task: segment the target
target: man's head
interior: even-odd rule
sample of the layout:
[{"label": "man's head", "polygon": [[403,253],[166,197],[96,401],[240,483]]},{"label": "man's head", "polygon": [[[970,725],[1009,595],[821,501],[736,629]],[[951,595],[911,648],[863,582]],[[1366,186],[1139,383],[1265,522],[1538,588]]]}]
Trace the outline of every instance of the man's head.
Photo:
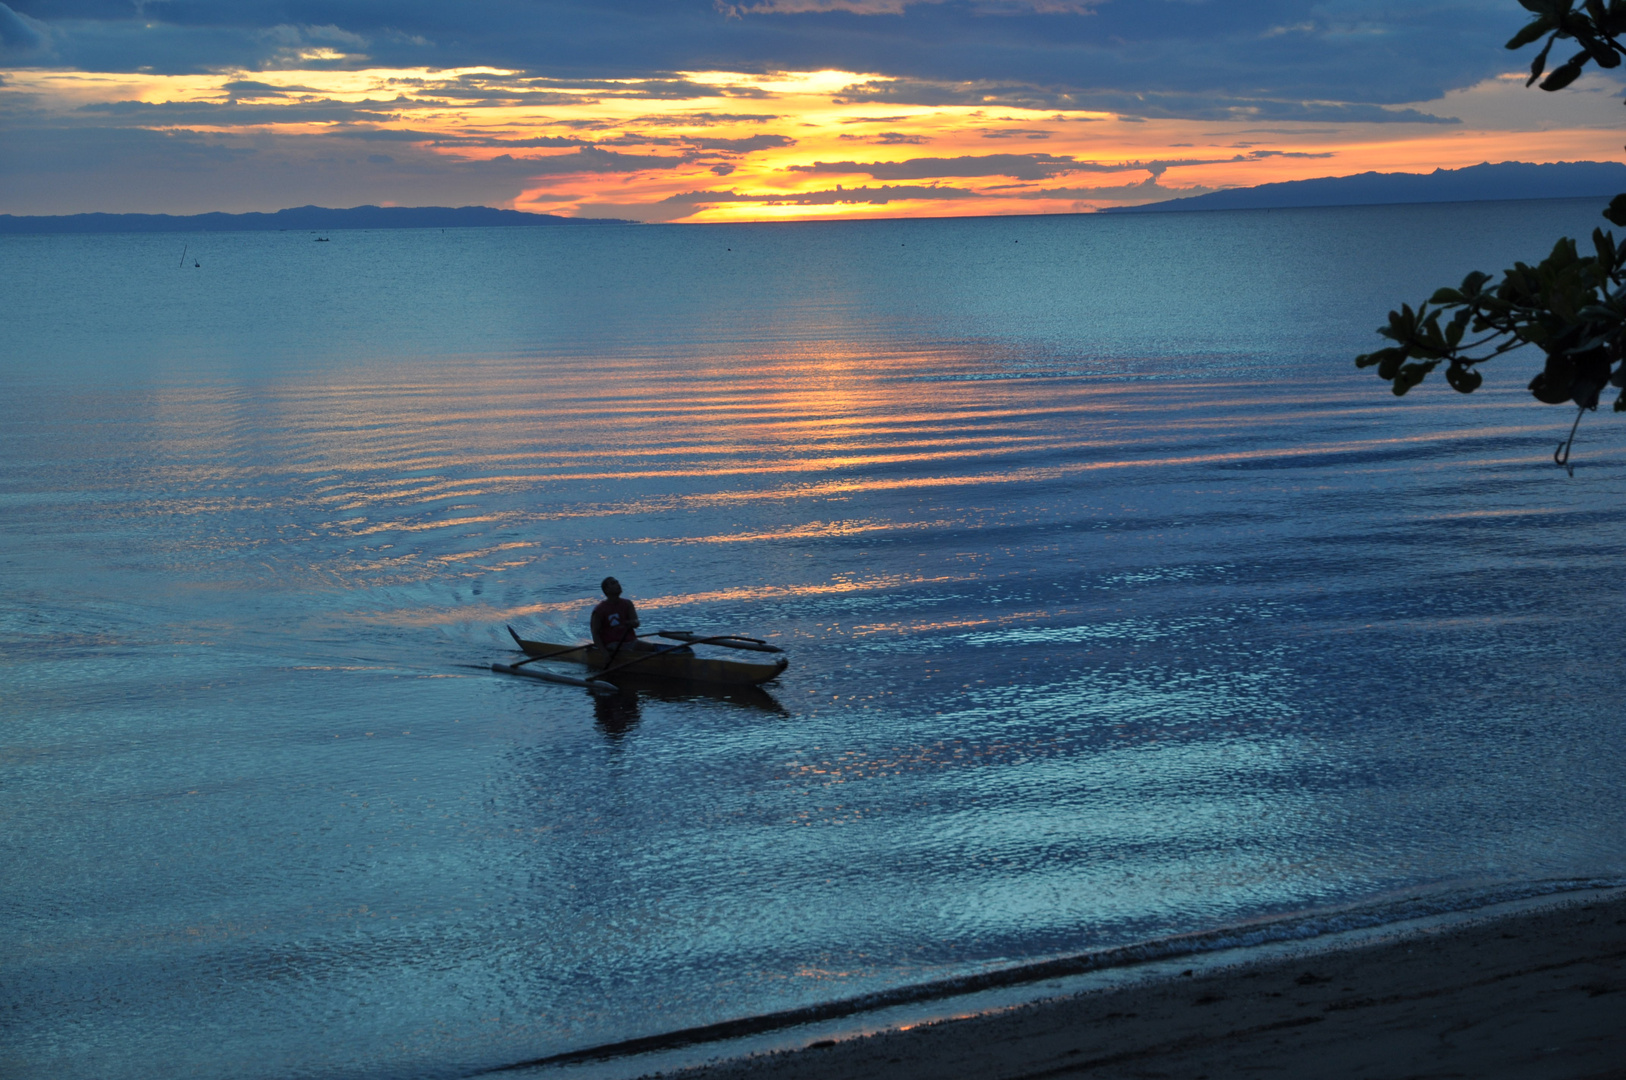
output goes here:
[{"label": "man's head", "polygon": [[614,576],[604,578],[601,584],[601,589],[606,596],[613,599],[620,596],[622,589],[620,584]]}]

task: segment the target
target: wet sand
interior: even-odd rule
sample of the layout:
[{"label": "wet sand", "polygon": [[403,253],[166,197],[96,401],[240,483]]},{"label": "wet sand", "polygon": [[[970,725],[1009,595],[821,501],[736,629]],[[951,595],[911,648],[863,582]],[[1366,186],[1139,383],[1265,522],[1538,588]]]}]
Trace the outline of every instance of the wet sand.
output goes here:
[{"label": "wet sand", "polygon": [[1175,975],[1007,1010],[666,1074],[681,1080],[849,1080],[853,1078],[1024,1080],[1037,1077],[1172,1078],[1191,1080],[1242,1078],[1388,1078],[1457,1077],[1556,1080],[1626,1080],[1626,895],[1616,891],[1493,919],[1439,926],[1355,946]]}]

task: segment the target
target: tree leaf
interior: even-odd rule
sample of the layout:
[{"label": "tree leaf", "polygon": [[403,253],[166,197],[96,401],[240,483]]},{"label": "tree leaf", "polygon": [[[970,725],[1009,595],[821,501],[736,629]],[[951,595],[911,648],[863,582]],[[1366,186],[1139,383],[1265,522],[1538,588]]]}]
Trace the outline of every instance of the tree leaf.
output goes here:
[{"label": "tree leaf", "polygon": [[1470,313],[1466,310],[1459,313],[1446,328],[1446,338],[1450,349],[1455,350],[1460,343],[1466,327],[1466,318]]},{"label": "tree leaf", "polygon": [[[1415,311],[1408,303],[1389,313],[1388,324],[1377,331],[1393,344],[1355,358],[1358,368],[1374,367],[1401,397],[1444,362],[1446,380],[1458,393],[1474,393],[1484,381],[1475,365],[1530,344],[1546,353],[1544,369],[1529,383],[1531,393],[1541,401],[1595,407],[1599,389],[1608,382],[1622,389],[1615,411],[1626,412],[1626,242],[1601,228],[1592,230],[1592,251],[1582,256],[1574,239],[1560,238],[1546,258],[1532,266],[1518,261],[1499,277],[1474,270],[1456,288],[1440,287]],[[1530,84],[1552,92],[1572,85],[1592,60],[1602,68],[1626,69],[1626,0],[1517,0],[1532,17],[1506,44],[1516,50],[1547,36],[1530,66]],[[1554,69],[1548,67],[1552,46],[1560,39],[1573,40],[1582,48]],[[1626,228],[1626,192],[1613,199],[1602,215],[1612,224]],[[1470,327],[1475,338],[1470,349],[1463,346]],[[1449,311],[1452,316],[1443,327],[1440,318]],[[1489,347],[1485,356],[1467,355]]]},{"label": "tree leaf", "polygon": [[1588,30],[1577,30],[1574,35],[1583,45],[1591,57],[1603,68],[1613,68],[1618,66],[1620,62],[1619,57],[1611,47],[1596,37]]},{"label": "tree leaf", "polygon": [[[1547,59],[1556,38],[1555,34],[1537,55],[1533,58],[1530,69],[1531,73],[1526,83],[1527,88],[1538,80],[1544,72]],[[1510,41],[1509,48],[1514,47]]]},{"label": "tree leaf", "polygon": [[1626,227],[1626,192],[1615,196],[1607,208],[1603,211],[1603,215],[1612,223],[1619,226]]},{"label": "tree leaf", "polygon": [[1402,396],[1411,388],[1421,383],[1429,372],[1439,364],[1438,359],[1424,362],[1405,364],[1396,374],[1393,385],[1393,392],[1398,396]]},{"label": "tree leaf", "polygon": [[1483,380],[1482,374],[1470,368],[1453,365],[1446,370],[1446,378],[1452,388],[1463,394],[1468,394],[1479,388]]},{"label": "tree leaf", "polygon": [[1550,22],[1543,18],[1539,18],[1526,25],[1511,39],[1507,43],[1505,47],[1510,50],[1518,49],[1538,39],[1552,28]]},{"label": "tree leaf", "polygon": [[1599,262],[1606,269],[1612,269],[1615,263],[1616,255],[1616,250],[1612,233],[1606,233],[1600,228],[1595,228],[1592,237]]},{"label": "tree leaf", "polygon": [[1551,92],[1567,87],[1579,77],[1589,54],[1583,51],[1557,68],[1540,83],[1541,89]]}]

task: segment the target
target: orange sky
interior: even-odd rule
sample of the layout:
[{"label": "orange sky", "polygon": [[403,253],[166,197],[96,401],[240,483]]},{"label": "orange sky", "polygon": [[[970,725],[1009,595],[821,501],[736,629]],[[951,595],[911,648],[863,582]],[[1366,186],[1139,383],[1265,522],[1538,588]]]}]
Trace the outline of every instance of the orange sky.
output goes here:
[{"label": "orange sky", "polygon": [[[1493,161],[1618,160],[1622,135],[1618,87],[1596,75],[1557,95],[1526,89],[1518,72],[1408,107],[1458,123],[1354,123],[1262,122],[1241,112],[1228,122],[1125,118],[1102,112],[1015,108],[1002,104],[924,106],[868,101],[888,80],[860,72],[824,71],[754,75],[694,71],[661,80],[536,80],[495,68],[324,71],[314,67],[271,72],[156,76],[32,70],[5,72],[3,93],[39,113],[74,122],[87,115],[125,130],[202,140],[227,155],[234,149],[261,171],[319,148],[383,177],[368,202],[419,204],[436,201],[398,176],[487,175],[471,202],[566,215],[700,221],[1052,213],[1154,201],[1221,188],[1368,171],[1427,171]],[[225,166],[217,210],[278,209],[283,205],[245,205]],[[103,210],[160,209],[111,201]],[[0,212],[68,212],[1,206]]]}]

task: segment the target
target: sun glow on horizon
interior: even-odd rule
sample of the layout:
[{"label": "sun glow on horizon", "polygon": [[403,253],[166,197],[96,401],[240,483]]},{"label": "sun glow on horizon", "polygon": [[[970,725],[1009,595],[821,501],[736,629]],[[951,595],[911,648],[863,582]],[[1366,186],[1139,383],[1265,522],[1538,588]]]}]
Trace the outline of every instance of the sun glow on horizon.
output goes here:
[{"label": "sun glow on horizon", "polygon": [[[1566,126],[1527,116],[1516,130],[1485,120],[1498,109],[1547,107],[1511,79],[1492,79],[1421,108],[1470,117],[1460,123],[1270,121],[1238,109],[1226,120],[1153,119],[1007,100],[973,86],[950,86],[933,105],[907,99],[900,80],[872,73],[834,70],[754,74],[720,71],[678,72],[651,78],[571,79],[543,77],[498,67],[281,70],[193,75],[120,75],[41,70],[5,72],[0,95],[60,121],[167,137],[221,157],[253,156],[256,163],[339,160],[375,178],[381,193],[366,202],[412,204],[389,189],[404,176],[479,177],[489,205],[574,216],[701,222],[1085,212],[1240,186],[1370,171],[1427,171],[1501,160],[1614,159],[1620,134],[1601,112]],[[281,209],[267,204],[197,209]]]}]

